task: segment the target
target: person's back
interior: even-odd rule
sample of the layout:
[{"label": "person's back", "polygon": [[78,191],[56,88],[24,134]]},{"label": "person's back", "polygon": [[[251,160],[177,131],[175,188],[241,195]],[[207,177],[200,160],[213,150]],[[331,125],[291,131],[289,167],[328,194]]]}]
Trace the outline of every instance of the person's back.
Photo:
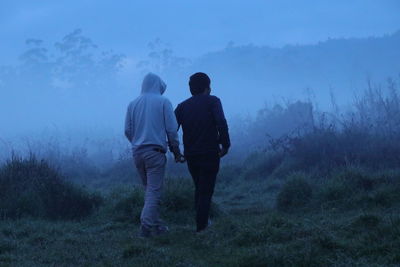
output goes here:
[{"label": "person's back", "polygon": [[185,148],[185,156],[195,155],[209,153],[218,153],[220,150],[220,143],[224,147],[229,147],[229,142],[227,124],[222,109],[221,101],[215,96],[204,94],[197,94],[178,105],[175,112],[179,124],[181,124],[183,132],[183,141]]},{"label": "person's back", "polygon": [[168,228],[159,220],[159,208],[165,172],[167,144],[167,140],[171,151],[174,153],[176,160],[180,158],[179,144],[177,132],[177,125],[172,106],[168,99],[162,96],[166,88],[165,83],[156,75],[149,73],[144,79],[142,85],[142,94],[128,105],[125,121],[125,134],[132,146],[132,150],[136,167],[146,191],[144,205],[141,215],[141,237],[148,237],[166,232]]},{"label": "person's back", "polygon": [[210,95],[210,79],[205,73],[196,73],[190,77],[189,85],[192,97],[179,104],[175,111],[178,123],[183,128],[184,152],[188,167],[195,185],[195,201],[197,232],[202,231],[208,227],[210,206],[220,163],[220,157],[222,157],[227,153],[230,146],[230,142],[227,123],[225,118],[220,100],[216,97]]},{"label": "person's back", "polygon": [[179,145],[178,137],[176,133],[177,124],[175,118],[171,117],[172,105],[168,99],[162,96],[166,88],[166,86],[163,81],[153,74],[148,74],[143,82],[141,95],[129,104],[125,124],[125,132],[132,145],[133,152],[136,153],[137,149],[141,150],[145,147],[150,146],[158,146],[162,149],[167,150],[167,136],[170,143],[170,147],[175,147]]}]

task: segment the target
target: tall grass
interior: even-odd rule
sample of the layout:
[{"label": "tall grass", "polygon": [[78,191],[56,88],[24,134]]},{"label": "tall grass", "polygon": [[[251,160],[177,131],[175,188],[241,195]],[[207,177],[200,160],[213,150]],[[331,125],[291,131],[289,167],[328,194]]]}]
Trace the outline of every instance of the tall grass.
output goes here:
[{"label": "tall grass", "polygon": [[[386,92],[381,87],[370,84],[368,88],[361,96],[356,98],[349,111],[341,114],[329,114],[325,112],[315,112],[312,130],[300,131],[288,133],[275,138],[264,138],[265,152],[256,153],[257,159],[253,161],[256,162],[257,168],[265,174],[272,174],[279,169],[279,174],[299,171],[316,172],[320,174],[327,174],[338,168],[349,166],[360,166],[374,170],[389,168],[398,168],[400,164],[400,100],[397,83],[393,80],[389,79]],[[264,124],[264,131],[269,130],[269,124]]]},{"label": "tall grass", "polygon": [[87,216],[101,203],[102,199],[99,195],[93,194],[69,182],[65,181],[58,171],[51,167],[43,160],[39,161],[33,155],[29,158],[25,159],[14,157],[0,168],[0,213],[3,218],[20,218],[26,216],[53,219],[80,219]]}]

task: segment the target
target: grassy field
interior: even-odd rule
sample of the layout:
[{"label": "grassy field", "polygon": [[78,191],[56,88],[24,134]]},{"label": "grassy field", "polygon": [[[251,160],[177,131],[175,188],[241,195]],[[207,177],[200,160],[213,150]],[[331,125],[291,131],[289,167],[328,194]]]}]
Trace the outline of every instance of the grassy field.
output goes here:
[{"label": "grassy field", "polygon": [[392,266],[398,266],[400,262],[400,172],[395,170],[374,172],[355,167],[342,168],[324,177],[294,172],[283,177],[272,174],[266,179],[260,175],[256,177],[252,168],[236,169],[228,166],[222,169],[217,185],[212,215],[213,223],[210,229],[202,234],[195,234],[191,179],[185,178],[168,178],[163,203],[163,217],[170,226],[170,233],[153,239],[145,240],[137,238],[143,193],[139,187],[120,187],[96,197],[96,204],[90,215],[77,219],[53,219],[25,215],[15,219],[4,218],[0,222],[0,266],[193,266]]},{"label": "grassy field", "polygon": [[[71,156],[63,155],[59,159],[61,170],[54,169],[49,163],[31,158],[23,159],[15,157],[0,167],[0,266],[308,266],[400,266],[400,99],[399,84],[389,80],[388,94],[382,94],[380,88],[370,88],[354,104],[354,109],[349,115],[314,113],[311,126],[297,134],[287,134],[268,139],[264,132],[272,126],[282,126],[300,113],[296,107],[302,107],[311,112],[311,105],[298,103],[285,109],[281,107],[261,112],[257,120],[243,124],[233,139],[237,150],[225,159],[218,178],[212,210],[213,225],[202,234],[196,234],[193,207],[193,185],[183,165],[170,164],[162,204],[162,216],[170,227],[170,234],[147,240],[138,239],[139,217],[143,202],[143,190],[134,183],[136,177],[131,157],[122,158],[101,171],[85,153],[75,153]],[[49,162],[58,161],[50,157]]]}]

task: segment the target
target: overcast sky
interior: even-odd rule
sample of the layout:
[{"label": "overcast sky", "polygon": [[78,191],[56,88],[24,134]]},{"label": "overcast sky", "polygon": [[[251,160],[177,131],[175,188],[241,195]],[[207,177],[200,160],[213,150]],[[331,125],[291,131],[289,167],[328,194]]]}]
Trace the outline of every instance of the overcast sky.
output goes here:
[{"label": "overcast sky", "polygon": [[158,37],[171,45],[177,55],[192,57],[211,51],[222,49],[231,41],[238,45],[251,43],[257,45],[281,46],[287,44],[295,44],[314,43],[328,38],[378,36],[390,33],[400,29],[400,0],[307,0],[301,1],[289,0],[253,0],[249,1],[229,0],[205,0],[201,1],[183,0],[144,0],[140,1],[124,0],[115,1],[81,0],[58,1],[52,0],[23,1],[18,0],[0,0],[0,53],[3,63],[11,61],[19,55],[24,47],[24,40],[28,38],[38,38],[46,41],[47,45],[51,45],[68,33],[77,28],[83,29],[84,33],[102,47],[125,53],[133,58],[140,58],[147,53],[146,46],[148,42]]}]

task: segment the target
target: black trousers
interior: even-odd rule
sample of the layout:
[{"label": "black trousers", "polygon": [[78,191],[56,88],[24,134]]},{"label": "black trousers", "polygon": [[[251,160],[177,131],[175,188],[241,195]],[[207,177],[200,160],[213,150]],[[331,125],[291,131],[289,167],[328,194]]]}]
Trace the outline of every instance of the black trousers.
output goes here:
[{"label": "black trousers", "polygon": [[207,153],[209,154],[194,155],[186,156],[189,171],[193,179],[195,187],[195,205],[196,215],[197,231],[200,231],[206,228],[208,224],[211,202],[216,180],[217,175],[219,170],[220,160],[218,153]]}]

